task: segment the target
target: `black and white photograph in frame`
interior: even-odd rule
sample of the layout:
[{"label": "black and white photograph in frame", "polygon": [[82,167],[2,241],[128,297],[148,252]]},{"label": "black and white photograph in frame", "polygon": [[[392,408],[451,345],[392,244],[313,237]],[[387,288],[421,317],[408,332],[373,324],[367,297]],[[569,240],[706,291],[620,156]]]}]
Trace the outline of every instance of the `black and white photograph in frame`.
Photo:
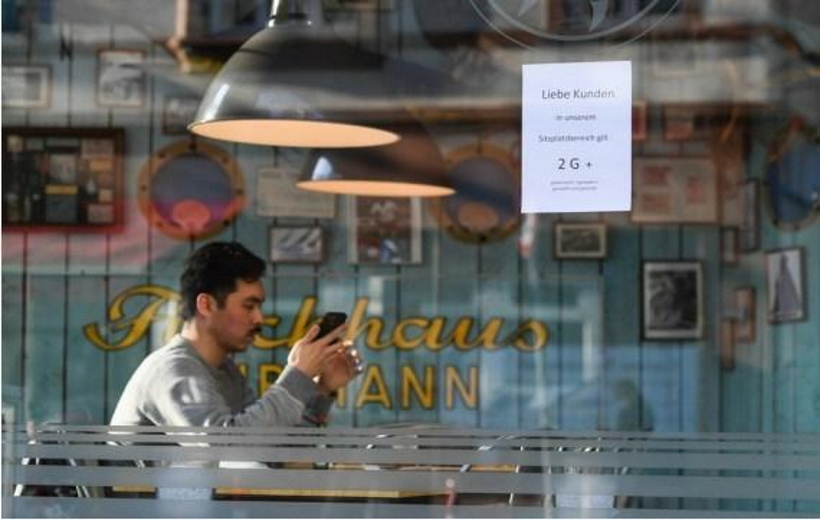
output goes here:
[{"label": "black and white photograph in frame", "polygon": [[606,257],[607,247],[607,237],[605,223],[577,223],[557,222],[554,226],[554,249],[555,257],[559,259],[600,259]]},{"label": "black and white photograph in frame", "polygon": [[51,68],[46,65],[2,65],[2,106],[12,108],[24,108],[28,109],[39,108],[46,108],[50,106]]},{"label": "black and white photograph in frame", "polygon": [[703,275],[702,264],[698,261],[644,261],[642,269],[642,281],[643,293],[642,297],[643,335],[644,339],[697,339],[702,337],[704,329],[703,294]]},{"label": "black and white photograph in frame", "polygon": [[274,263],[322,263],[325,257],[324,230],[319,226],[272,226],[269,230],[269,260]]},{"label": "black and white photograph in frame", "polygon": [[146,86],[146,75],[143,68],[145,53],[140,50],[114,49],[107,49],[98,51],[97,62],[97,104],[102,107],[140,107],[144,105]]},{"label": "black and white photograph in frame", "polygon": [[421,202],[418,198],[398,197],[359,197],[348,197],[348,261],[355,264],[382,265],[416,264],[421,262]]},{"label": "black and white photograph in frame", "polygon": [[162,119],[162,133],[168,135],[184,135],[188,133],[187,127],[194,119],[201,99],[192,97],[178,97],[172,96],[165,98]]},{"label": "black and white photograph in frame", "polygon": [[767,251],[766,258],[767,300],[768,321],[772,324],[793,321],[798,321],[804,319],[806,314],[803,248],[786,249]]}]

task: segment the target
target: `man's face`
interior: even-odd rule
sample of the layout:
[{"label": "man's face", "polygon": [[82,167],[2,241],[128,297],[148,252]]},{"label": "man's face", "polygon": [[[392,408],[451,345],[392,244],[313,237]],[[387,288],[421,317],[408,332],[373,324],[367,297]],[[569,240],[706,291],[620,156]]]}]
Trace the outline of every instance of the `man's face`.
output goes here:
[{"label": "man's face", "polygon": [[228,295],[221,307],[214,301],[213,311],[210,315],[210,330],[218,345],[228,352],[244,352],[252,342],[256,334],[260,333],[263,317],[261,306],[264,300],[264,287],[261,281],[249,282],[242,280],[236,280],[236,290]]}]

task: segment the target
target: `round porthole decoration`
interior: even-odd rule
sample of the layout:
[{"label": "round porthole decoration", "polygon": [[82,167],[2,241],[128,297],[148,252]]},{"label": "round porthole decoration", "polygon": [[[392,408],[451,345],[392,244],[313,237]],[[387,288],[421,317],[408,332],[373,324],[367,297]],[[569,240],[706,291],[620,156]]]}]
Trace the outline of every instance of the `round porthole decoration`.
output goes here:
[{"label": "round porthole decoration", "polygon": [[155,153],[142,169],[139,175],[139,207],[151,226],[168,236],[183,240],[204,238],[219,232],[228,226],[244,206],[245,194],[243,177],[236,163],[229,154],[217,147],[199,142],[186,140],[169,145]]},{"label": "round porthole decoration", "polygon": [[497,146],[484,143],[479,143],[457,149],[445,155],[446,177],[457,193],[431,202],[430,208],[433,215],[446,232],[457,240],[474,243],[487,243],[504,239],[515,231],[520,225],[520,164],[511,152]]},{"label": "round porthole decoration", "polygon": [[783,230],[797,230],[814,222],[820,214],[820,131],[807,125],[800,119],[793,119],[785,130],[776,137],[769,150],[765,174],[766,197],[768,212],[774,224]]}]

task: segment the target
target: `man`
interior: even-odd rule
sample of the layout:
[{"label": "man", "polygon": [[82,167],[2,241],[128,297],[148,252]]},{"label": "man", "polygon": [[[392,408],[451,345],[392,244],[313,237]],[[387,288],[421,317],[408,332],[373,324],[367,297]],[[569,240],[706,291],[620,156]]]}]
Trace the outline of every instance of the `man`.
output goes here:
[{"label": "man", "polygon": [[261,329],[263,317],[261,309],[265,294],[261,280],[266,266],[265,262],[238,243],[213,242],[201,247],[189,257],[181,276],[182,330],[168,344],[146,357],[126,385],[111,419],[111,425],[204,426],[288,426],[325,423],[335,392],[357,375],[358,359],[355,353],[346,352],[340,339],[346,325],[340,326],[322,338],[316,338],[319,328],[316,324],[291,349],[287,365],[277,380],[258,400],[231,358],[233,353],[245,351]]}]

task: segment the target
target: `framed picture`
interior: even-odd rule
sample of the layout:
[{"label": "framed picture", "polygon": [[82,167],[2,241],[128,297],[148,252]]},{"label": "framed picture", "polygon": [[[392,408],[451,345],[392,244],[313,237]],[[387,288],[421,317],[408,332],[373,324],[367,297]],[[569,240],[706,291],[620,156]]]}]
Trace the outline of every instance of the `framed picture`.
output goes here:
[{"label": "framed picture", "polygon": [[641,142],[646,140],[648,136],[648,105],[646,101],[634,101],[632,107],[632,141]]},{"label": "framed picture", "polygon": [[650,48],[651,54],[651,69],[654,75],[661,78],[676,79],[692,75],[698,72],[699,66],[697,47],[694,41],[680,39],[676,40],[653,41]]},{"label": "framed picture", "polygon": [[740,250],[744,252],[750,252],[758,249],[760,241],[760,189],[758,180],[750,180],[742,184],[740,197],[741,219],[741,224],[739,230],[739,236]]},{"label": "framed picture", "polygon": [[323,227],[318,226],[272,226],[269,230],[269,260],[274,263],[322,263],[325,258],[325,240]]},{"label": "framed picture", "polygon": [[606,225],[602,223],[573,223],[557,222],[554,226],[554,253],[556,258],[563,259],[599,259],[606,257],[607,247]]},{"label": "framed picture", "polygon": [[188,131],[187,127],[194,120],[201,99],[192,97],[165,97],[162,119],[162,132],[167,135],[187,135]]},{"label": "framed picture", "polygon": [[640,158],[633,161],[634,176],[632,221],[636,223],[697,223],[710,224],[718,221],[718,205],[716,168],[711,158],[693,158],[669,157],[667,158]]},{"label": "framed picture", "polygon": [[123,131],[119,129],[93,128],[4,128],[2,148],[4,169],[2,190],[3,204],[3,231],[114,231],[122,225],[123,191],[122,157],[123,151]]},{"label": "framed picture", "polygon": [[720,232],[720,237],[721,259],[724,264],[732,265],[737,264],[739,255],[738,232],[736,228],[730,227],[723,227]]},{"label": "framed picture", "polygon": [[146,75],[143,67],[145,53],[140,50],[114,49],[98,50],[97,61],[96,97],[98,106],[105,107],[142,107],[145,101],[146,81]]},{"label": "framed picture", "polygon": [[736,323],[734,319],[725,319],[721,321],[720,336],[720,369],[726,371],[732,371],[735,367],[735,334]]},{"label": "framed picture", "polygon": [[806,313],[803,248],[791,248],[766,252],[766,274],[768,294],[768,318],[770,323],[780,323],[805,319]]},{"label": "framed picture", "polygon": [[47,65],[2,65],[2,106],[12,108],[46,108],[50,106],[51,81],[51,68]]},{"label": "framed picture", "polygon": [[642,266],[643,310],[643,339],[696,339],[702,337],[704,328],[702,263],[696,261],[645,261]]},{"label": "framed picture", "polygon": [[717,129],[719,115],[719,110],[714,107],[703,107],[696,105],[683,105],[679,106],[666,106],[663,110],[663,136],[665,141],[709,140]]},{"label": "framed picture", "polygon": [[741,188],[746,177],[747,136],[744,131],[736,130],[726,139],[714,145],[712,157],[713,155],[717,170],[721,211],[720,221],[723,226],[729,226],[740,227],[742,223],[742,197]]},{"label": "framed picture", "polygon": [[737,319],[735,326],[735,341],[745,343],[754,343],[756,339],[756,292],[754,287],[738,288],[735,292],[735,304]]},{"label": "framed picture", "polygon": [[348,197],[348,256],[349,262],[358,264],[381,265],[412,264],[421,262],[421,203],[418,198],[396,197]]},{"label": "framed picture", "polygon": [[336,198],[334,194],[314,192],[298,188],[296,184],[299,178],[299,171],[292,167],[281,167],[265,166],[257,169],[255,197],[256,215],[266,217],[286,217],[331,219],[335,217],[336,211]]}]

